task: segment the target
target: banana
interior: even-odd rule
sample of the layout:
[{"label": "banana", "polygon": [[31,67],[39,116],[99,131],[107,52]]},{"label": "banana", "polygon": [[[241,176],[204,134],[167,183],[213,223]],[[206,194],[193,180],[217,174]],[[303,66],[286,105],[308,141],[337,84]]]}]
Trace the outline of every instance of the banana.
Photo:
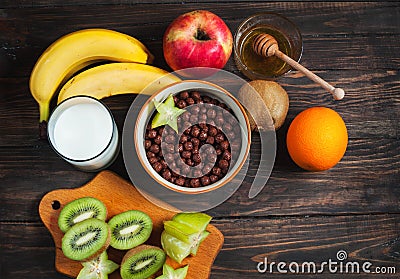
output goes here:
[{"label": "banana", "polygon": [[50,101],[57,90],[63,83],[75,73],[85,67],[99,61],[108,60],[122,62],[127,62],[150,63],[153,57],[144,45],[136,39],[128,35],[114,31],[105,29],[84,29],[66,35],[57,40],[45,50],[36,63],[32,71],[30,79],[30,91],[36,101],[38,102],[40,111],[40,123],[47,121],[49,116],[49,105]]},{"label": "banana", "polygon": [[136,63],[111,63],[97,66],[84,71],[78,74],[65,83],[58,96],[58,103],[70,97],[78,95],[85,95],[100,99],[110,96],[127,93],[141,93],[150,95],[170,84],[180,81],[178,77],[162,69],[148,65]]}]

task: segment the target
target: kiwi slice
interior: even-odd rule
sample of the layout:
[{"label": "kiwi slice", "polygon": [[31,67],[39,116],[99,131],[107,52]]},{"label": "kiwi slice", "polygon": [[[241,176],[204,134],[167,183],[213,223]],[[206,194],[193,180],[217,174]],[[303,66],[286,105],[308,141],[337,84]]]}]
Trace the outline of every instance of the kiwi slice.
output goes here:
[{"label": "kiwi slice", "polygon": [[163,250],[157,247],[152,246],[148,245],[141,245],[128,251],[122,260],[120,268],[120,272],[122,279],[143,279],[147,278],[151,276],[155,273],[162,267],[166,260],[166,256]]},{"label": "kiwi slice", "polygon": [[117,268],[118,270],[119,265],[112,261],[108,259],[108,256],[106,251],[104,251],[101,255],[92,260],[85,262],[82,263],[83,267],[79,273],[77,279],[107,279],[109,274],[113,273]]},{"label": "kiwi slice", "polygon": [[209,223],[211,221],[212,217],[204,213],[196,212],[181,212],[183,213],[178,213],[174,216],[172,220],[191,227],[197,231],[204,231]]},{"label": "kiwi slice", "polygon": [[110,227],[111,233],[111,240],[110,244],[113,248],[121,250],[127,250],[133,248],[142,244],[149,238],[152,231],[153,224],[151,219],[148,215],[141,211],[135,210],[131,210],[119,214],[114,216],[108,223]]},{"label": "kiwi slice", "polygon": [[75,200],[65,205],[61,211],[59,215],[58,221],[58,225],[62,232],[64,233],[74,225],[84,220],[91,218],[95,218],[101,220],[105,220],[107,216],[107,210],[105,205],[99,200],[95,198],[91,197],[84,197]]},{"label": "kiwi slice", "polygon": [[62,239],[62,250],[65,256],[70,259],[80,261],[84,261],[89,260],[94,258],[100,254],[108,248],[110,241],[110,230],[108,226],[104,221],[92,218],[80,222],[73,226],[67,231]]}]

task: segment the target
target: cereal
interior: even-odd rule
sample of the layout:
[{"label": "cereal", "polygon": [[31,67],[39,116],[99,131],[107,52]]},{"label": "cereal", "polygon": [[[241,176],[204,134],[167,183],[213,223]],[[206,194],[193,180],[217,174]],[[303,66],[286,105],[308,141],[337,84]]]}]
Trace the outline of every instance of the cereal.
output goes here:
[{"label": "cereal", "polygon": [[[166,180],[179,186],[195,188],[207,186],[220,180],[226,175],[231,165],[236,159],[231,149],[231,145],[236,146],[241,146],[240,129],[232,125],[235,120],[233,113],[225,104],[209,96],[205,95],[198,91],[183,91],[174,96],[175,106],[179,108],[184,109],[194,104],[208,104],[218,106],[224,110],[212,108],[208,106],[193,106],[187,111],[178,117],[178,127],[181,135],[179,139],[176,132],[163,126],[152,129],[149,124],[146,129],[144,145],[146,152],[147,159],[155,171]],[[178,166],[180,175],[170,169]],[[217,126],[222,127],[230,135],[225,135]],[[204,144],[213,145],[206,148],[201,149]],[[166,162],[173,162],[170,168]],[[231,144],[228,140],[228,138],[233,140]]]}]

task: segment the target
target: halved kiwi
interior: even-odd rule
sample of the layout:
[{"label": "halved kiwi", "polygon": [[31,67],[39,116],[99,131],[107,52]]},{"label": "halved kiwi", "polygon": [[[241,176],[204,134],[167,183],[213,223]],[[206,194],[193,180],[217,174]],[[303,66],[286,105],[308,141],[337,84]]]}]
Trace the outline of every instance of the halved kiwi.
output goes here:
[{"label": "halved kiwi", "polygon": [[62,250],[65,256],[70,259],[80,261],[84,261],[92,259],[99,255],[108,248],[110,241],[110,230],[108,225],[103,221],[92,218],[80,222],[73,226],[67,231],[62,239]]},{"label": "halved kiwi", "polygon": [[141,211],[135,210],[131,210],[119,214],[114,216],[108,223],[110,227],[111,231],[111,240],[110,244],[113,248],[123,250],[127,250],[133,248],[142,244],[149,238],[152,230],[153,224],[151,219],[148,215]]},{"label": "halved kiwi", "polygon": [[95,218],[101,220],[105,220],[107,216],[107,209],[105,205],[99,200],[95,198],[91,197],[84,197],[75,200],[65,205],[61,211],[58,220],[58,225],[62,232],[65,232],[77,223],[90,218]]},{"label": "halved kiwi", "polygon": [[128,251],[122,260],[120,268],[120,272],[122,279],[142,279],[147,278],[151,276],[159,270],[163,265],[166,259],[166,256],[163,250],[157,247],[148,245],[141,245]]}]

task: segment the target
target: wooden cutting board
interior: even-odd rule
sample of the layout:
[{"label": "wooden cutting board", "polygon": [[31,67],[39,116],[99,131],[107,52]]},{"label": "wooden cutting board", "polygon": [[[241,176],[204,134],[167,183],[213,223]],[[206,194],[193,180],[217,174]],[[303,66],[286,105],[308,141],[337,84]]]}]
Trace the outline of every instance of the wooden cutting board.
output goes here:
[{"label": "wooden cutting board", "polygon": [[[61,247],[61,240],[63,236],[63,232],[58,228],[58,217],[61,210],[67,203],[78,198],[89,196],[94,197],[102,201],[106,206],[108,210],[108,215],[107,220],[119,213],[129,210],[140,210],[148,214],[151,218],[154,225],[152,233],[149,240],[145,243],[161,247],[160,238],[163,227],[163,221],[171,219],[175,213],[157,206],[149,201],[138,192],[134,186],[110,171],[102,171],[92,180],[80,188],[70,189],[61,189],[52,191],[46,194],[42,199],[39,206],[39,213],[42,220],[54,239],[56,252],[55,261],[55,266],[58,272],[62,273],[71,277],[76,277],[82,267],[81,263],[69,259],[64,256]],[[181,265],[167,257],[167,263],[175,268],[182,267],[189,264],[187,279],[200,279],[209,278],[211,267],[224,242],[224,238],[221,232],[211,224],[206,228],[210,233],[200,246],[197,255],[186,258]],[[109,247],[108,254],[110,259],[119,264],[126,251],[120,251]],[[110,279],[120,279],[119,269],[109,276]]]}]

